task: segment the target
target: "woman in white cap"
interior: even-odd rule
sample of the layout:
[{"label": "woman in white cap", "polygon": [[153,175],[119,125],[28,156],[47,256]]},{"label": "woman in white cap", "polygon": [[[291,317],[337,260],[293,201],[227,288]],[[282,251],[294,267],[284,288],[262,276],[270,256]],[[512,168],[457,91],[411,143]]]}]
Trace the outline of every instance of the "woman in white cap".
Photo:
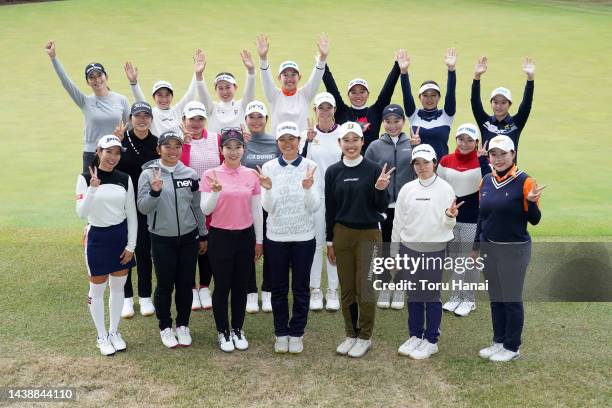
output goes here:
[{"label": "woman in white cap", "polygon": [[[315,105],[314,110],[317,120],[316,126],[309,126],[308,130],[302,132],[304,143],[301,154],[317,164],[320,174],[319,193],[322,201],[324,201],[325,191],[324,175],[328,167],[341,160],[342,152],[338,143],[339,125],[335,122],[336,102],[330,93],[324,92],[318,94],[315,98]],[[310,273],[310,310],[318,311],[323,309],[323,293],[321,289],[321,281],[323,266],[323,250],[325,246],[325,206],[321,205],[315,214],[316,249]],[[331,263],[326,256],[327,288],[325,295],[325,309],[329,311],[336,311],[340,309],[340,304],[338,296],[338,274],[336,265]]]},{"label": "woman in white cap", "polygon": [[[395,171],[391,176],[390,184],[387,190],[389,197],[389,205],[385,212],[387,217],[381,224],[381,229],[384,246],[383,251],[384,255],[388,255],[390,248],[396,201],[401,188],[407,183],[413,180],[415,176],[413,168],[410,164],[412,156],[412,150],[411,139],[402,131],[405,121],[404,110],[398,104],[390,104],[383,110],[382,118],[385,131],[379,139],[370,144],[365,153],[365,157],[381,165],[387,164],[388,167],[395,167]],[[390,308],[400,310],[404,308],[404,290],[394,290],[392,299],[390,290],[381,290],[377,302],[377,307],[384,309]],[[385,270],[379,278],[384,282],[389,282],[391,278],[390,271]]]},{"label": "woman in white cap", "polygon": [[[202,255],[207,249],[207,232],[200,206],[199,175],[192,169],[180,162],[182,146],[182,135],[169,131],[161,134],[158,140],[158,150],[160,158],[144,164],[138,185],[138,209],[147,216],[151,239],[152,255],[157,281],[154,298],[162,343],[168,348],[189,347],[192,343],[189,327],[191,294],[198,255]],[[175,331],[172,330],[171,304],[173,291],[176,311]]]},{"label": "woman in white cap", "polygon": [[260,59],[261,78],[264,92],[270,108],[270,115],[272,119],[272,129],[276,129],[278,124],[285,121],[291,121],[297,124],[301,132],[308,127],[307,120],[310,110],[310,105],[320,85],[329,51],[329,42],[326,34],[321,35],[318,42],[318,57],[309,79],[303,87],[298,88],[298,84],[301,78],[300,71],[297,63],[293,61],[285,61],[281,63],[278,72],[278,78],[281,83],[281,89],[276,88],[270,66],[267,58],[269,47],[268,37],[264,34],[260,34],[256,39],[257,49]]},{"label": "woman in white cap", "polygon": [[[254,99],[255,93],[255,81],[254,64],[252,60],[251,55],[247,50],[243,50],[240,54],[243,63],[247,70],[247,75],[245,88],[243,98],[239,100],[235,100],[235,96],[238,86],[235,78],[233,74],[228,72],[222,72],[216,75],[214,79],[214,88],[219,102],[213,101],[205,82],[198,83],[197,89],[199,98],[204,104],[208,113],[208,131],[214,134],[220,133],[223,128],[238,128],[244,123],[245,111],[248,104]],[[196,59],[206,65],[206,59],[204,53],[199,49],[196,58]]]},{"label": "woman in white cap", "polygon": [[340,126],[338,141],[342,150],[343,156],[342,160],[330,166],[325,173],[325,193],[327,256],[332,264],[337,263],[341,292],[341,307],[344,320],[346,337],[336,349],[337,354],[358,358],[364,356],[372,346],[372,336],[376,308],[374,295],[368,282],[368,268],[364,268],[372,262],[364,257],[364,251],[373,252],[382,240],[379,223],[384,219],[383,214],[388,205],[388,196],[386,191],[393,169],[388,170],[386,165],[382,167],[361,155],[364,140],[361,125],[355,122],[347,122]]},{"label": "woman in white cap", "polygon": [[[215,288],[212,296],[213,312],[215,320],[219,348],[224,352],[231,352],[235,350],[246,350],[249,344],[243,330],[247,293],[247,284],[253,263],[261,257],[263,249],[261,191],[259,179],[256,172],[241,165],[241,159],[244,153],[244,138],[240,130],[228,129],[221,133],[221,143],[224,160],[222,165],[206,171],[203,175],[201,189],[203,193],[201,208],[205,215],[211,215],[209,257],[215,282]],[[231,323],[228,317],[228,301],[231,291]]]},{"label": "woman in white cap", "polygon": [[[464,202],[453,230],[454,239],[450,243],[448,248],[450,256],[466,258],[471,251],[476,232],[479,205],[478,192],[483,176],[491,172],[486,153],[486,146],[478,149],[479,132],[477,126],[471,123],[464,123],[457,128],[456,135],[456,151],[443,157],[440,161],[437,172],[440,177],[450,184],[454,191],[458,202]],[[453,272],[451,280],[456,283],[449,300],[443,306],[443,310],[454,313],[458,316],[466,316],[476,308],[476,300],[475,291],[468,285],[478,283],[480,279],[480,270],[476,268],[470,268],[463,271]]]},{"label": "woman in white cap", "polygon": [[[300,131],[294,122],[284,122],[278,125],[276,139],[282,155],[264,164],[263,168],[258,168],[262,193],[262,206],[268,213],[266,234],[264,242],[265,254],[269,267],[269,283],[272,293],[272,303],[276,341],[274,346],[275,352],[297,354],[303,351],[303,337],[308,317],[310,272],[316,245],[314,214],[322,203],[319,189],[320,175],[315,162],[299,155]],[[288,299],[290,268],[291,270],[291,287],[293,295],[293,307],[290,319]]]},{"label": "woman in white cap", "polygon": [[474,249],[480,251],[480,255],[484,260],[484,275],[488,281],[493,331],[493,344],[479,351],[479,357],[498,362],[506,362],[519,358],[522,332],[524,323],[524,309],[522,299],[522,293],[525,275],[531,256],[531,238],[527,228],[527,224],[537,225],[542,217],[538,203],[545,185],[539,188],[535,180],[517,168],[515,162],[516,148],[509,136],[499,135],[490,140],[488,144],[488,157],[493,169],[492,174],[484,175],[479,192],[479,214]]},{"label": "woman in white cap", "polygon": [[[438,341],[442,316],[442,305],[440,301],[440,289],[437,285],[441,284],[447,242],[453,239],[453,228],[462,202],[457,204],[454,192],[451,186],[436,174],[437,157],[434,148],[426,143],[413,148],[411,163],[418,178],[403,186],[397,198],[392,235],[392,241],[400,243],[399,256],[415,259],[423,259],[421,263],[413,269],[402,271],[403,277],[408,283],[408,319],[409,339],[399,347],[398,353],[416,359],[426,359],[438,351]],[[434,287],[422,287],[423,280]]]},{"label": "woman in white cap", "polygon": [[[263,102],[259,101],[252,101],[247,105],[245,119],[247,131],[244,135],[246,142],[244,155],[242,157],[241,162],[245,167],[256,170],[258,165],[260,168],[265,163],[278,157],[280,153],[275,137],[265,132],[268,119],[267,111]],[[253,267],[248,279],[246,313],[257,313],[259,310],[258,295],[258,289],[256,281],[256,274],[255,263]],[[262,311],[267,312],[272,312],[271,294],[269,286],[269,267],[264,248],[263,259],[263,276],[261,288],[262,294]],[[266,233],[267,211],[263,210],[263,231],[264,237]]]},{"label": "woman in white cap", "polygon": [[85,67],[85,78],[93,93],[85,96],[68,76],[56,55],[56,46],[54,41],[49,41],[45,46],[45,50],[52,62],[54,68],[63,86],[77,106],[82,110],[84,117],[84,143],[82,161],[82,171],[85,173],[94,158],[97,144],[100,138],[104,135],[112,134],[116,126],[122,122],[127,123],[130,110],[129,102],[126,97],[110,90],[108,83],[108,77],[104,67],[100,63],[92,62]]},{"label": "woman in white cap", "polygon": [[[173,86],[170,82],[162,80],[156,82],[152,87],[151,94],[155,103],[153,110],[154,117],[151,129],[153,133],[158,136],[167,131],[172,131],[182,135],[181,122],[181,116],[186,105],[191,101],[193,101],[196,93],[196,84],[203,84],[203,72],[205,64],[197,53],[202,51],[197,49],[194,59],[194,76],[188,90],[178,103],[172,105],[174,94],[174,90]],[[138,69],[129,61],[124,64],[125,73],[130,83],[131,89],[136,101],[147,101],[138,82]]]},{"label": "woman in white cap", "polygon": [[436,152],[437,157],[440,158],[449,153],[448,144],[449,135],[456,110],[455,90],[456,86],[456,74],[455,70],[457,58],[455,48],[448,48],[446,52],[444,61],[448,69],[447,88],[443,109],[437,109],[441,96],[441,88],[435,81],[429,80],[422,83],[419,89],[419,99],[422,105],[422,109],[417,109],[411,91],[408,70],[411,60],[406,50],[399,50],[397,57],[398,62],[401,72],[400,81],[402,86],[403,102],[413,133],[418,133],[418,141],[432,146]]},{"label": "woman in white cap", "polygon": [[512,104],[512,95],[509,89],[502,87],[498,87],[492,91],[490,99],[493,115],[490,115],[484,111],[480,94],[480,80],[482,75],[487,71],[488,65],[488,61],[487,57],[481,57],[478,61],[475,67],[474,76],[471,93],[471,101],[472,111],[482,136],[482,142],[485,143],[497,135],[504,135],[509,137],[513,142],[517,150],[521,133],[525,126],[529,116],[533,99],[534,87],[535,65],[532,59],[528,57],[525,58],[522,67],[523,72],[526,74],[527,78],[522,101],[515,115],[509,115],[509,109]]},{"label": "woman in white cap", "polygon": [[[102,355],[112,355],[117,351],[125,351],[127,346],[118,330],[124,298],[124,287],[129,269],[135,265],[133,256],[136,245],[138,224],[133,184],[129,175],[114,169],[120,160],[123,148],[119,139],[113,135],[101,136],[97,144],[95,156],[89,171],[78,176],[76,188],[76,211],[78,216],[88,220],[87,234],[85,240],[85,258],[90,284],[88,299],[89,307],[97,332],[97,344]],[[110,329],[106,331],[104,312],[104,294],[108,281],[110,288],[109,308],[110,320]]]}]

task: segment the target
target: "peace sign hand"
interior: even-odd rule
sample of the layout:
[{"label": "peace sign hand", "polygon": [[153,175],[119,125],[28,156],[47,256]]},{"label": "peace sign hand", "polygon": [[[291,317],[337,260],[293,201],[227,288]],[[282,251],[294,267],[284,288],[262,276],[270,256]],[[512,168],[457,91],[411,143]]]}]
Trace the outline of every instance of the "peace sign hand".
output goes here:
[{"label": "peace sign hand", "polygon": [[158,169],[153,169],[153,178],[151,182],[150,181],[151,190],[155,192],[158,192],[162,190],[163,185],[163,181],[161,177],[161,168],[156,168]]},{"label": "peace sign hand", "polygon": [[240,54],[243,63],[249,73],[252,74],[254,73],[254,63],[252,59],[251,54],[250,52],[246,50],[242,50]]},{"label": "peace sign hand", "polygon": [[266,34],[260,33],[257,37],[255,43],[258,54],[262,60],[266,60],[267,58],[267,54],[269,50],[269,42],[268,37]]},{"label": "peace sign hand", "polygon": [[243,137],[245,143],[249,143],[252,138],[252,135],[247,129],[244,125],[245,124],[240,124],[240,127]]},{"label": "peace sign hand", "polygon": [[259,178],[260,186],[269,191],[272,187],[272,181],[269,177],[264,174],[260,166],[256,166],[257,169],[256,172]]},{"label": "peace sign hand", "polygon": [[390,182],[390,178],[391,174],[395,171],[395,167],[394,166],[391,170],[387,171],[386,172],[387,166],[386,162],[379,177],[376,182],[375,187],[376,189],[381,190],[385,190],[388,186]]},{"label": "peace sign hand", "polygon": [[90,180],[90,187],[95,188],[99,187],[101,183],[100,179],[97,176],[97,168],[95,167],[89,166],[89,173],[91,177]]},{"label": "peace sign hand", "polygon": [[186,144],[190,144],[190,143],[193,138],[194,134],[195,133],[188,130],[187,129],[182,122],[181,124],[180,122],[179,127],[183,134],[183,143]]},{"label": "peace sign hand", "polygon": [[314,129],[314,124],[311,118],[307,118],[307,122],[308,126],[306,137],[307,135],[307,141],[310,142],[315,138],[317,133]]},{"label": "peace sign hand", "polygon": [[124,65],[124,70],[126,74],[126,76],[131,84],[137,84],[138,74],[138,70],[131,62],[127,61]]},{"label": "peace sign hand", "polygon": [[307,169],[306,175],[305,177],[302,181],[302,185],[303,189],[308,190],[311,188],[314,182],[314,174],[316,170],[316,167],[312,167],[309,165]]},{"label": "peace sign hand", "polygon": [[542,192],[547,186],[545,185],[541,187],[538,187],[538,185],[535,179],[534,180],[532,187],[527,196],[527,200],[531,202],[537,203],[539,200]]},{"label": "peace sign hand", "polygon": [[477,157],[487,156],[487,152],[488,142],[487,140],[477,151]]},{"label": "peace sign hand", "polygon": [[482,74],[486,73],[488,60],[486,56],[482,56],[484,57],[479,58],[475,67],[474,77],[476,80],[480,80]]},{"label": "peace sign hand", "polygon": [[409,127],[410,131],[410,143],[413,147],[414,146],[421,144],[421,140],[419,134],[420,130],[420,126],[418,127],[417,128],[416,133],[413,133],[412,128],[413,127]]},{"label": "peace sign hand", "polygon": [[445,63],[447,66],[449,71],[454,71],[455,69],[456,64],[457,60],[457,53],[455,48],[449,48],[446,50],[445,59]]},{"label": "peace sign hand", "polygon": [[462,203],[457,204],[456,201],[456,197],[451,204],[451,205],[445,212],[446,216],[450,218],[456,218],[459,213],[459,207],[460,207],[466,202],[464,201],[460,202]]},{"label": "peace sign hand", "polygon": [[120,122],[114,130],[113,133],[119,140],[123,141],[125,132],[126,131],[128,127],[127,123],[125,124],[124,125],[123,120],[120,121]]},{"label": "peace sign hand", "polygon": [[217,176],[215,170],[213,170],[213,177],[206,176],[206,179],[212,191],[216,193],[221,191],[222,189],[222,185],[220,184]]},{"label": "peace sign hand", "polygon": [[527,76],[528,80],[530,80],[530,81],[534,79],[535,71],[535,64],[533,60],[529,57],[526,57],[523,63],[522,67],[523,71]]},{"label": "peace sign hand", "polygon": [[55,58],[56,56],[55,41],[51,40],[44,47],[46,52],[49,56],[51,58]]}]

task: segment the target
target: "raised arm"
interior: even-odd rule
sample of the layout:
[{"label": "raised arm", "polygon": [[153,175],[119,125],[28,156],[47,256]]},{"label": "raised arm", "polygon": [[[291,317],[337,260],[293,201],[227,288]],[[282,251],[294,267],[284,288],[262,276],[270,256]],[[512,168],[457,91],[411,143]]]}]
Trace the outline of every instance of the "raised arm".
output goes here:
[{"label": "raised arm", "polygon": [[45,46],[45,51],[49,56],[52,62],[54,68],[63,86],[78,107],[82,109],[85,104],[85,96],[72,81],[67,74],[64,69],[56,55],[56,47],[54,41],[49,41]]},{"label": "raised arm", "polygon": [[[174,108],[182,114],[183,110],[187,104],[195,99],[196,89],[198,87],[198,94],[201,87],[204,86],[203,75],[205,64],[198,57],[198,51],[202,52],[198,48],[193,58],[194,62],[194,75],[187,91]],[[210,112],[209,107],[205,105],[207,111]]]},{"label": "raised arm", "polygon": [[251,56],[250,52],[244,49],[240,54],[242,61],[244,65],[247,70],[247,74],[243,96],[241,100],[241,107],[244,112],[247,106],[250,102],[254,100],[255,96],[255,76],[254,63]]},{"label": "raised arm", "polygon": [[529,116],[532,105],[534,91],[534,87],[535,65],[532,59],[528,57],[526,57],[523,64],[523,71],[527,76],[527,80],[523,94],[523,98],[516,115],[513,118],[516,125],[522,129],[525,125]]},{"label": "raised arm", "polygon": [[270,105],[275,106],[278,96],[278,90],[275,86],[267,56],[269,48],[269,43],[267,35],[263,34],[259,34],[256,40],[257,51],[260,58],[260,72],[264,94]]},{"label": "raised arm", "polygon": [[317,92],[321,82],[326,64],[326,60],[329,52],[329,40],[327,34],[323,33],[320,37],[318,43],[318,57],[308,82],[302,87],[305,96],[308,100],[312,100]]},{"label": "raised arm", "polygon": [[201,49],[197,49],[194,58],[195,66],[196,66],[195,70],[200,72],[200,80],[197,80],[198,74],[196,74],[196,87],[199,100],[205,105],[206,110],[209,115],[214,111],[214,102],[212,96],[211,96],[204,80],[203,79],[203,73],[207,62],[205,54]]},{"label": "raised arm", "polygon": [[455,70],[457,58],[456,48],[449,48],[446,52],[445,59],[445,63],[448,69],[447,84],[447,89],[445,99],[444,110],[447,115],[451,117],[455,115],[456,111],[456,74]]},{"label": "raised arm", "polygon": [[146,99],[138,82],[138,69],[130,61],[126,61],[124,65],[124,69],[127,78],[130,84],[130,87],[136,101],[139,102],[145,102]]},{"label": "raised arm", "polygon": [[375,103],[371,107],[378,115],[382,115],[382,112],[385,107],[390,104],[394,91],[396,85],[400,75],[400,70],[397,61],[394,61],[392,68],[388,75],[377,99]]},{"label": "raised arm", "polygon": [[472,85],[471,94],[471,103],[472,111],[476,121],[479,126],[483,124],[487,120],[489,116],[484,110],[482,103],[480,92],[480,79],[482,75],[486,72],[487,68],[487,57],[482,56],[478,61],[475,67],[474,78]]},{"label": "raised arm", "polygon": [[398,66],[400,70],[400,80],[402,92],[404,109],[407,117],[410,118],[416,111],[416,105],[413,96],[412,97],[410,82],[408,73],[408,69],[411,62],[410,57],[405,49],[400,49],[396,54],[396,59]]}]

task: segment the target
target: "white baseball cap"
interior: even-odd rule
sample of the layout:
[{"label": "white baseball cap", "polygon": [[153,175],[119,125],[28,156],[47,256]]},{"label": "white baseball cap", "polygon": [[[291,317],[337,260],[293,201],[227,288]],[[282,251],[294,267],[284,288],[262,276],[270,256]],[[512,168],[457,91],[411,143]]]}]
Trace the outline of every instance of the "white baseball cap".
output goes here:
[{"label": "white baseball cap", "polygon": [[278,140],[281,136],[286,135],[290,135],[296,137],[300,137],[300,133],[297,124],[293,122],[284,122],[280,123],[277,127],[276,134],[276,140]]},{"label": "white baseball cap", "polygon": [[510,90],[506,88],[502,87],[498,87],[492,91],[490,99],[492,100],[495,96],[499,95],[504,97],[505,98],[510,102],[512,102],[512,95]]},{"label": "white baseball cap", "polygon": [[299,73],[300,72],[298,64],[296,62],[289,60],[282,62],[279,67],[278,75],[280,75],[284,70],[289,69],[293,69]]},{"label": "white baseball cap", "polygon": [[126,148],[123,147],[121,142],[119,138],[114,135],[105,135],[100,138],[97,144],[97,147],[103,149],[109,148],[115,146],[121,147],[121,151],[126,151]]},{"label": "white baseball cap", "polygon": [[225,81],[231,84],[236,85],[236,81],[234,77],[233,76],[226,73],[223,73],[216,76],[214,81],[215,87],[219,81]]},{"label": "white baseball cap", "polygon": [[190,101],[185,107],[183,111],[183,118],[192,118],[196,116],[201,116],[207,119],[207,114],[205,106],[201,102],[195,101]]},{"label": "white baseball cap", "polygon": [[471,123],[465,123],[460,125],[457,129],[456,133],[456,137],[457,137],[464,134],[469,136],[470,137],[474,140],[479,140],[479,131],[477,126]]},{"label": "white baseball cap", "polygon": [[251,113],[259,113],[263,116],[267,116],[267,111],[264,103],[260,101],[254,100],[249,103],[246,108],[245,113],[245,117],[249,115]]},{"label": "white baseball cap", "polygon": [[352,79],[348,84],[347,91],[350,91],[353,86],[360,85],[366,88],[366,89],[369,93],[369,88],[368,84],[366,80],[361,78],[354,78],[356,79]]},{"label": "white baseball cap", "polygon": [[497,148],[505,152],[515,151],[515,147],[514,143],[510,137],[503,135],[498,135],[489,140],[488,147],[487,151],[489,152],[493,149]]},{"label": "white baseball cap", "polygon": [[167,88],[173,95],[173,88],[172,84],[166,81],[160,80],[155,83],[152,88],[152,95],[154,96],[157,91],[163,88]]},{"label": "white baseball cap", "polygon": [[436,91],[440,94],[441,92],[440,88],[437,84],[433,83],[426,83],[419,88],[419,96],[425,92],[426,91],[432,89]]},{"label": "white baseball cap", "polygon": [[320,93],[315,96],[314,103],[315,107],[319,107],[321,104],[326,102],[330,104],[334,107],[336,107],[336,102],[334,96],[327,92],[323,92],[321,93]]},{"label": "white baseball cap", "polygon": [[358,136],[362,138],[363,138],[363,133],[362,128],[360,124],[356,122],[346,122],[340,126],[339,129],[338,137],[339,139],[350,133],[356,134]]},{"label": "white baseball cap", "polygon": [[417,158],[421,158],[427,161],[432,161],[437,159],[435,151],[431,145],[427,144],[422,144],[415,146],[412,152],[412,156],[411,163]]}]

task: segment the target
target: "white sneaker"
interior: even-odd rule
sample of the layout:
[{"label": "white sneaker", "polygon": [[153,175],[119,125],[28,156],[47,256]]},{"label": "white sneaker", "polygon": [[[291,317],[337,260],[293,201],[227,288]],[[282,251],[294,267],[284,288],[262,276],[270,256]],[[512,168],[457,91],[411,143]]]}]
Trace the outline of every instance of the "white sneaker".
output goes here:
[{"label": "white sneaker", "polygon": [[149,296],[148,298],[139,298],[140,311],[141,315],[147,317],[147,316],[151,316],[155,314],[155,308],[153,304],[152,300]]},{"label": "white sneaker", "polygon": [[235,348],[234,344],[230,336],[229,331],[228,333],[218,332],[218,340],[219,348],[224,352],[232,352],[236,349]]},{"label": "white sneaker", "polygon": [[496,343],[494,342],[491,346],[484,348],[479,351],[479,356],[484,359],[488,359],[493,355],[499,352],[503,349],[503,343]]},{"label": "white sneaker", "polygon": [[381,290],[378,299],[377,303],[377,307],[383,309],[387,309],[390,307],[390,303],[391,293],[389,290]]},{"label": "white sneaker", "polygon": [[98,336],[97,341],[97,346],[100,350],[101,354],[105,356],[110,356],[114,355],[116,350],[114,348],[107,335],[107,337],[99,338]]},{"label": "white sneaker", "polygon": [[258,294],[257,292],[254,293],[248,293],[247,295],[246,312],[249,313],[259,313]]},{"label": "white sneaker", "polygon": [[326,295],[326,303],[325,307],[327,311],[338,311],[340,308],[340,304],[338,296],[337,290],[333,289],[328,289]]},{"label": "white sneaker", "polygon": [[454,312],[457,307],[462,303],[461,299],[453,296],[447,302],[443,304],[442,309],[449,312]]},{"label": "white sneaker", "polygon": [[183,347],[187,347],[191,346],[192,342],[192,338],[191,337],[189,328],[186,326],[180,326],[176,328],[176,335],[178,343],[178,346]]},{"label": "white sneaker", "polygon": [[410,357],[417,360],[426,359],[432,355],[438,352],[438,348],[437,344],[432,344],[424,338],[419,345],[409,354]]},{"label": "white sneaker", "polygon": [[289,353],[294,354],[298,354],[302,352],[303,350],[303,336],[297,337],[291,337],[290,335],[288,343],[288,349]]},{"label": "white sneaker", "polygon": [[475,302],[467,301],[463,301],[454,311],[455,315],[463,317],[466,316],[472,311],[476,309],[476,305]]},{"label": "white sneaker", "polygon": [[126,343],[119,332],[114,332],[116,333],[109,333],[108,338],[112,345],[115,350],[119,352],[124,351],[128,348]]},{"label": "white sneaker", "polygon": [[238,329],[233,329],[231,332],[231,338],[234,345],[235,349],[243,351],[248,349],[249,344],[245,336],[243,331]]},{"label": "white sneaker", "polygon": [[348,353],[355,344],[357,342],[357,338],[350,337],[346,337],[344,341],[337,347],[336,352],[341,355],[347,355]]},{"label": "white sneaker", "polygon": [[419,346],[422,341],[422,339],[415,336],[412,336],[400,346],[398,350],[398,354],[406,356],[409,356],[411,352],[412,352]]},{"label": "white sneaker", "polygon": [[400,290],[395,290],[394,292],[393,290],[392,300],[390,306],[391,308],[396,310],[400,310],[404,308],[404,291]]},{"label": "white sneaker", "polygon": [[490,361],[499,362],[507,362],[520,358],[520,352],[517,350],[516,352],[512,351],[506,349],[502,346],[501,350],[498,352],[492,355],[489,359]]},{"label": "white sneaker", "polygon": [[133,297],[129,297],[131,298],[124,298],[123,306],[122,308],[121,317],[125,319],[129,319],[133,317],[135,313],[134,308]]},{"label": "white sneaker", "polygon": [[310,298],[309,309],[313,311],[319,311],[323,309],[323,296],[322,292],[320,288],[312,288],[310,292]]},{"label": "white sneaker", "polygon": [[262,291],[262,305],[261,310],[264,312],[272,312],[271,296],[271,292],[266,292]]},{"label": "white sneaker", "polygon": [[212,300],[210,292],[208,287],[201,287],[198,291],[199,296],[202,309],[204,310],[208,310],[212,309]]},{"label": "white sneaker", "polygon": [[163,344],[167,347],[172,349],[177,347],[178,346],[178,342],[176,337],[172,329],[171,328],[167,328],[159,332],[161,333],[160,334],[161,338]]},{"label": "white sneaker", "polygon": [[357,340],[354,346],[349,350],[348,355],[350,357],[355,358],[359,358],[363,357],[372,346],[372,342],[371,339],[366,340],[362,339],[357,339]]},{"label": "white sneaker", "polygon": [[193,290],[192,288],[192,303],[191,310],[194,311],[200,310],[203,308],[202,307],[199,296],[198,290],[194,288]]},{"label": "white sneaker", "polygon": [[280,337],[276,337],[274,348],[275,353],[278,353],[283,354],[288,352],[289,350],[289,337],[287,336],[278,336]]}]

